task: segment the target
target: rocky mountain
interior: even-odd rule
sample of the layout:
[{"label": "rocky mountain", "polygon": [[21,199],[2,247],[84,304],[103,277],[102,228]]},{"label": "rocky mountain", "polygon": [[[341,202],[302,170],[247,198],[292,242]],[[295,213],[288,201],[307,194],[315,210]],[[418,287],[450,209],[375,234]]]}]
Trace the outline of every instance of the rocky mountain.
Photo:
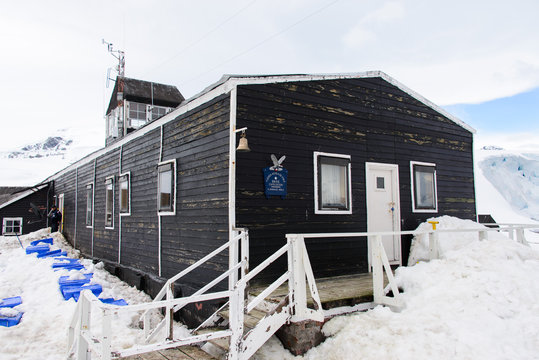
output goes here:
[{"label": "rocky mountain", "polygon": [[3,154],[3,157],[11,159],[24,158],[40,158],[52,156],[60,156],[65,155],[73,143],[73,139],[68,139],[61,136],[56,136],[50,137],[41,142],[26,145],[18,150],[9,152]]}]

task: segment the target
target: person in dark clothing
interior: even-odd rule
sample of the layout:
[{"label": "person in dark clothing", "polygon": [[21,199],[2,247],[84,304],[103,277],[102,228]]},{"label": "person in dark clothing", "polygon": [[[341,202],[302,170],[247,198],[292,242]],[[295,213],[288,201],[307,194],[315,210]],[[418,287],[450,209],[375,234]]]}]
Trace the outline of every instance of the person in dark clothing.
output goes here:
[{"label": "person in dark clothing", "polygon": [[50,219],[51,231],[52,232],[57,232],[62,218],[62,214],[61,213],[58,209],[56,205],[53,205],[50,212],[49,211],[48,218]]}]

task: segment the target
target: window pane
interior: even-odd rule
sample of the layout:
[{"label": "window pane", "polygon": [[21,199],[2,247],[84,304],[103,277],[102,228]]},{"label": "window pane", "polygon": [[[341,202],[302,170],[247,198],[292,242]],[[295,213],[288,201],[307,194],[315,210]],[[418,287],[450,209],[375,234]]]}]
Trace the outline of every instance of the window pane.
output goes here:
[{"label": "window pane", "polygon": [[430,166],[424,166],[418,165],[414,167],[414,191],[415,205],[417,209],[427,209],[432,210],[436,209],[436,203],[435,176],[435,168]]},{"label": "window pane", "polygon": [[159,174],[159,210],[172,210],[172,170],[166,170],[160,169]]},{"label": "window pane", "polygon": [[105,222],[105,226],[109,227],[113,226],[113,200],[114,196],[113,193],[113,184],[112,180],[107,180],[106,185],[106,207],[105,211],[106,215]]},{"label": "window pane", "polygon": [[129,211],[129,188],[128,190],[129,183],[129,179],[127,175],[125,175],[120,178],[119,182],[120,192],[120,212],[124,213],[128,213]]},{"label": "window pane", "polygon": [[86,214],[86,225],[91,226],[92,224],[92,217],[93,197],[93,185],[88,185],[86,189],[86,198],[87,203]]}]

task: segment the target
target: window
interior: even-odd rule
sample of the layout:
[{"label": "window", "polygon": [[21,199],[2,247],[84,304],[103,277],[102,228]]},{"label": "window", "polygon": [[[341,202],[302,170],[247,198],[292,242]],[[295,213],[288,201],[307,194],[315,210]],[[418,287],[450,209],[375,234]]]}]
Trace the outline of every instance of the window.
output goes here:
[{"label": "window", "polygon": [[436,177],[436,169],[435,164],[416,162],[411,162],[412,201],[413,211],[416,212],[437,212],[437,200]]},{"label": "window", "polygon": [[320,214],[352,214],[351,193],[351,157],[348,155],[334,154],[315,152],[314,157],[315,189],[315,213]]},{"label": "window", "polygon": [[113,218],[114,218],[114,177],[110,177],[105,180],[105,228],[113,228],[114,224]]},{"label": "window", "polygon": [[22,227],[23,221],[21,217],[17,217],[19,218],[3,218],[3,222],[2,235],[21,235],[22,233]]},{"label": "window", "polygon": [[86,223],[87,227],[92,227],[93,225],[93,184],[88,184],[86,187],[86,200],[87,204],[86,209]]},{"label": "window", "polygon": [[158,212],[167,212],[174,213],[175,191],[175,161],[168,161],[170,162],[165,162],[158,165]]},{"label": "window", "polygon": [[119,197],[120,203],[120,215],[130,215],[130,173],[126,173],[119,176],[119,189],[120,193]]},{"label": "window", "polygon": [[147,121],[152,121],[170,112],[171,108],[159,106],[155,106],[149,105],[147,107],[147,112],[148,116],[147,117]]},{"label": "window", "polygon": [[128,109],[129,127],[134,128],[138,128],[142,126],[146,123],[147,117],[146,113],[147,105],[145,104],[133,102],[128,102]]},{"label": "window", "polygon": [[109,137],[118,137],[118,128],[119,108],[117,108],[113,110],[106,116],[107,130],[106,136]]}]

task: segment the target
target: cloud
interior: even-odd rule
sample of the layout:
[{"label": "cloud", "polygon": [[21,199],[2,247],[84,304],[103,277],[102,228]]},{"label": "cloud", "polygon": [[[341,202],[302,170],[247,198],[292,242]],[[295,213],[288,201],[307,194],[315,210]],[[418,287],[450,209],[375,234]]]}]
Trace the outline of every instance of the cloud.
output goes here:
[{"label": "cloud", "polygon": [[405,12],[403,4],[396,2],[387,2],[381,7],[367,14],[361,18],[355,26],[354,26],[343,36],[343,43],[349,47],[359,47],[377,39],[374,29],[380,30],[379,26],[396,20],[404,18]]}]

